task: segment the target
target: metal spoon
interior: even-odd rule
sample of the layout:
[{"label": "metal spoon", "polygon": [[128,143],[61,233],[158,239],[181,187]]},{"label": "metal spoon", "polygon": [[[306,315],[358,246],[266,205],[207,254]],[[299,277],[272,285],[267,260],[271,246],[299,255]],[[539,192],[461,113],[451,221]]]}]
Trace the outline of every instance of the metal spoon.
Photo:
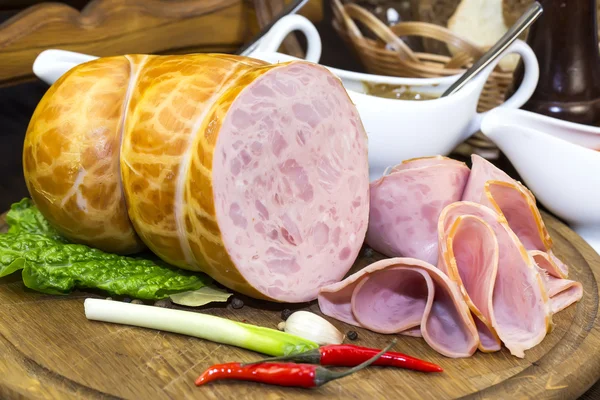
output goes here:
[{"label": "metal spoon", "polygon": [[514,42],[520,34],[532,24],[542,14],[543,9],[540,3],[535,1],[528,9],[502,37],[455,82],[440,96],[443,97],[453,94],[462,88],[469,81],[484,69]]}]

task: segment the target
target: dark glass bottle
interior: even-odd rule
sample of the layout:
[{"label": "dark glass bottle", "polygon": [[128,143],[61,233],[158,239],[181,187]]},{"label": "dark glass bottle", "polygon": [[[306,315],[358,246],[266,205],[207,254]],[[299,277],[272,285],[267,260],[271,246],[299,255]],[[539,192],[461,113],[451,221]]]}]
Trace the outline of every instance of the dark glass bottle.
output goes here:
[{"label": "dark glass bottle", "polygon": [[[531,46],[537,57],[540,65],[540,77],[538,85],[532,97],[522,108],[534,112],[573,122],[590,125],[600,126],[600,55],[598,39],[596,0],[540,0],[545,11],[532,26],[527,38],[527,43]],[[520,62],[515,72],[515,88],[523,78],[523,66]]]}]

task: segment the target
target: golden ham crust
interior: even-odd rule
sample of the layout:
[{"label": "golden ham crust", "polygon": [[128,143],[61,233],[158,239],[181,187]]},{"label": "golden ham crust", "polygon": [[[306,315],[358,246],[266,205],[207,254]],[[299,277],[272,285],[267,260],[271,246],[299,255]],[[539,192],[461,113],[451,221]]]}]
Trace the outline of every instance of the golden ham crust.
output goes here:
[{"label": "golden ham crust", "polygon": [[123,111],[130,75],[130,65],[125,57],[113,57],[80,65],[64,75],[49,89],[40,102],[31,119],[24,142],[23,160],[25,180],[30,194],[44,216],[68,239],[115,253],[126,254],[137,252],[144,247],[129,221],[121,184],[119,168],[119,152]]},{"label": "golden ham crust", "polygon": [[253,297],[272,300],[253,288],[238,271],[225,249],[215,214],[212,184],[212,159],[219,131],[229,108],[241,91],[266,72],[288,64],[268,65],[261,61],[230,55],[199,54],[184,56],[156,56],[134,55],[98,59],[72,69],[53,85],[36,110],[26,136],[24,154],[25,176],[30,193],[43,214],[69,239],[115,253],[125,254],[140,250],[142,242],[164,260],[182,268],[205,272],[225,286]]}]

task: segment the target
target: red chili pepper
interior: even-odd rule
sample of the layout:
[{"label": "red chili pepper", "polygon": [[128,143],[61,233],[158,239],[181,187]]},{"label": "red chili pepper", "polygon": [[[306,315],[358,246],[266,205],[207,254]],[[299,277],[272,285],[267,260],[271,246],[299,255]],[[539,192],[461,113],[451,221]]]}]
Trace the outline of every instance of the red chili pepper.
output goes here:
[{"label": "red chili pepper", "polygon": [[[346,345],[328,345],[302,353],[286,356],[267,358],[256,362],[275,361],[288,361],[331,366],[336,366],[353,367],[369,359],[378,353],[379,350],[360,346],[344,344]],[[378,366],[390,366],[424,372],[441,372],[444,370],[438,365],[397,352],[387,352],[372,364]],[[254,363],[249,363],[245,365],[256,364]]]},{"label": "red chili pepper", "polygon": [[[320,365],[339,366],[345,366],[352,367],[377,354],[378,350],[370,348],[352,345],[331,345],[318,348],[321,357],[320,360]],[[380,357],[373,365],[382,366],[389,366],[402,368],[424,372],[443,372],[442,367],[433,363],[406,355],[398,352],[387,352]]]},{"label": "red chili pepper", "polygon": [[364,368],[372,364],[395,344],[395,339],[390,345],[364,362],[346,371],[342,372],[332,371],[317,365],[307,364],[283,363],[270,363],[262,362],[257,364],[243,365],[239,363],[231,363],[215,365],[206,370],[203,374],[199,376],[195,382],[196,386],[202,385],[212,381],[223,379],[233,379],[258,382],[282,386],[290,386],[307,388],[320,386],[330,381],[347,376]]}]

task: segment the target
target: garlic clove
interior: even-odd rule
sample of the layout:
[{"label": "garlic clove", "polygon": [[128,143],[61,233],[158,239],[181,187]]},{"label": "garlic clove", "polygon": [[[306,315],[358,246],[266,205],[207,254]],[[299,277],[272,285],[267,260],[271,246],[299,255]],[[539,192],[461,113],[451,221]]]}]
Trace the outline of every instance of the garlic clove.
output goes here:
[{"label": "garlic clove", "polygon": [[341,344],[344,339],[344,335],[328,321],[314,313],[306,311],[297,311],[292,314],[284,323],[280,323],[278,327],[283,324],[284,331],[291,334],[313,341],[320,345]]}]

